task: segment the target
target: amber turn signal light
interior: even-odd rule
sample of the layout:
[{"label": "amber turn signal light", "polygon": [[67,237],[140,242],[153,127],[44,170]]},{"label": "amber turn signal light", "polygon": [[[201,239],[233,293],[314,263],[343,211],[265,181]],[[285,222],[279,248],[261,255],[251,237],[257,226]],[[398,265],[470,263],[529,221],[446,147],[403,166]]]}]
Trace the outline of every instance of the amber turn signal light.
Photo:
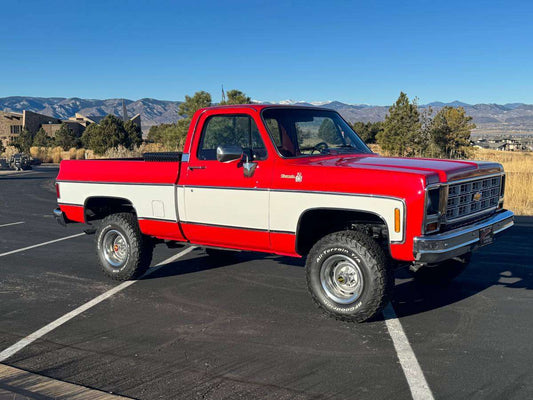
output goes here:
[{"label": "amber turn signal light", "polygon": [[396,208],[395,207],[394,214],[394,219],[395,223],[394,224],[394,228],[396,233],[400,232],[400,225],[401,227],[400,220],[400,209]]},{"label": "amber turn signal light", "polygon": [[438,224],[437,222],[433,222],[426,225],[426,227],[425,231],[428,232],[432,232],[437,230],[438,228]]}]

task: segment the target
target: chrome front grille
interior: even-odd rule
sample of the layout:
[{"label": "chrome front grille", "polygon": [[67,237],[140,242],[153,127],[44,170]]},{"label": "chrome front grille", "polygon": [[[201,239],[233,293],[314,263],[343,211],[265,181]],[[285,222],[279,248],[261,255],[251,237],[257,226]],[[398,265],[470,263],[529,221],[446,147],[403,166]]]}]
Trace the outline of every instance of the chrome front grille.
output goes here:
[{"label": "chrome front grille", "polygon": [[497,207],[499,202],[501,181],[501,176],[495,176],[491,177],[479,178],[449,185],[447,206],[446,213],[446,218],[447,222],[451,222]]}]

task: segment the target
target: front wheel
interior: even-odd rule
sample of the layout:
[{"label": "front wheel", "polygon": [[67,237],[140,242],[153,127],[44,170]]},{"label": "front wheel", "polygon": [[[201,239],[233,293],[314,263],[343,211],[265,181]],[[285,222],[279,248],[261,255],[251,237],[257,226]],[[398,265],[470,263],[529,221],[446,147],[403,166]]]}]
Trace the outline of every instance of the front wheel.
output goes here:
[{"label": "front wheel", "polygon": [[390,298],[394,281],[392,270],[388,265],[386,256],[378,243],[363,233],[354,231],[343,231],[327,235],[314,245],[307,258],[306,267],[308,288],[315,303],[329,315],[339,320],[361,322],[368,320],[376,316],[388,302]]},{"label": "front wheel", "polygon": [[105,217],[101,222],[96,233],[96,241],[97,253],[100,263],[102,269],[105,274],[115,280],[124,280],[135,279],[141,276],[149,267],[152,259],[153,249],[153,244],[149,239],[141,233],[137,223],[136,217],[132,214],[126,213],[117,213]]}]

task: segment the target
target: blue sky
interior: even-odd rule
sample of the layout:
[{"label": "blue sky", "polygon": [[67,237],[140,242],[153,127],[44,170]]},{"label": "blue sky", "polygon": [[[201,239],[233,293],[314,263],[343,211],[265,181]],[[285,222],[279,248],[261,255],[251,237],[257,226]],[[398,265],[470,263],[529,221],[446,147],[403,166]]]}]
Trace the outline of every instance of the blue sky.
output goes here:
[{"label": "blue sky", "polygon": [[533,103],[533,1],[381,1],[189,1],[109,1],[2,1],[0,19],[0,97],[18,95],[49,97],[122,98],[137,99],[147,97],[170,100],[182,100],[185,95],[200,90],[210,91],[214,101],[219,101],[221,83],[227,89],[238,88],[257,100],[276,101],[287,99],[314,101],[338,100],[349,103],[392,104],[402,90],[422,102],[459,100],[471,103],[490,102],[498,103],[517,102]]}]

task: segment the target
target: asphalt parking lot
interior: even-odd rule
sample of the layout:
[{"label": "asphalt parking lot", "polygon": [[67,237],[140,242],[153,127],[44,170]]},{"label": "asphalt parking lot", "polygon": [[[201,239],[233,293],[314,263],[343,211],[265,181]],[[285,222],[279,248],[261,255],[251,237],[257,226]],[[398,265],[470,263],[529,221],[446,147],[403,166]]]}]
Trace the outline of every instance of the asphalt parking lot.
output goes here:
[{"label": "asphalt parking lot", "polygon": [[[170,398],[199,399],[267,398],[272,399],[412,399],[412,383],[407,380],[385,319],[363,324],[342,323],[329,318],[316,309],[307,293],[303,261],[269,255],[240,253],[233,263],[225,264],[208,257],[202,249],[195,249],[76,316],[4,359],[3,364],[75,384],[140,399]],[[404,271],[398,271],[393,307],[429,388],[435,399],[533,399],[533,218],[521,217],[510,231],[496,238],[496,243],[477,252],[468,270],[450,285],[440,288],[419,287]],[[0,352],[120,283],[109,280],[97,268],[93,236],[82,235],[36,247],[31,246],[82,233],[84,226],[60,227],[50,213],[56,205],[53,183],[58,168],[43,165],[32,171],[0,176]],[[153,266],[183,250],[157,246]]]}]

